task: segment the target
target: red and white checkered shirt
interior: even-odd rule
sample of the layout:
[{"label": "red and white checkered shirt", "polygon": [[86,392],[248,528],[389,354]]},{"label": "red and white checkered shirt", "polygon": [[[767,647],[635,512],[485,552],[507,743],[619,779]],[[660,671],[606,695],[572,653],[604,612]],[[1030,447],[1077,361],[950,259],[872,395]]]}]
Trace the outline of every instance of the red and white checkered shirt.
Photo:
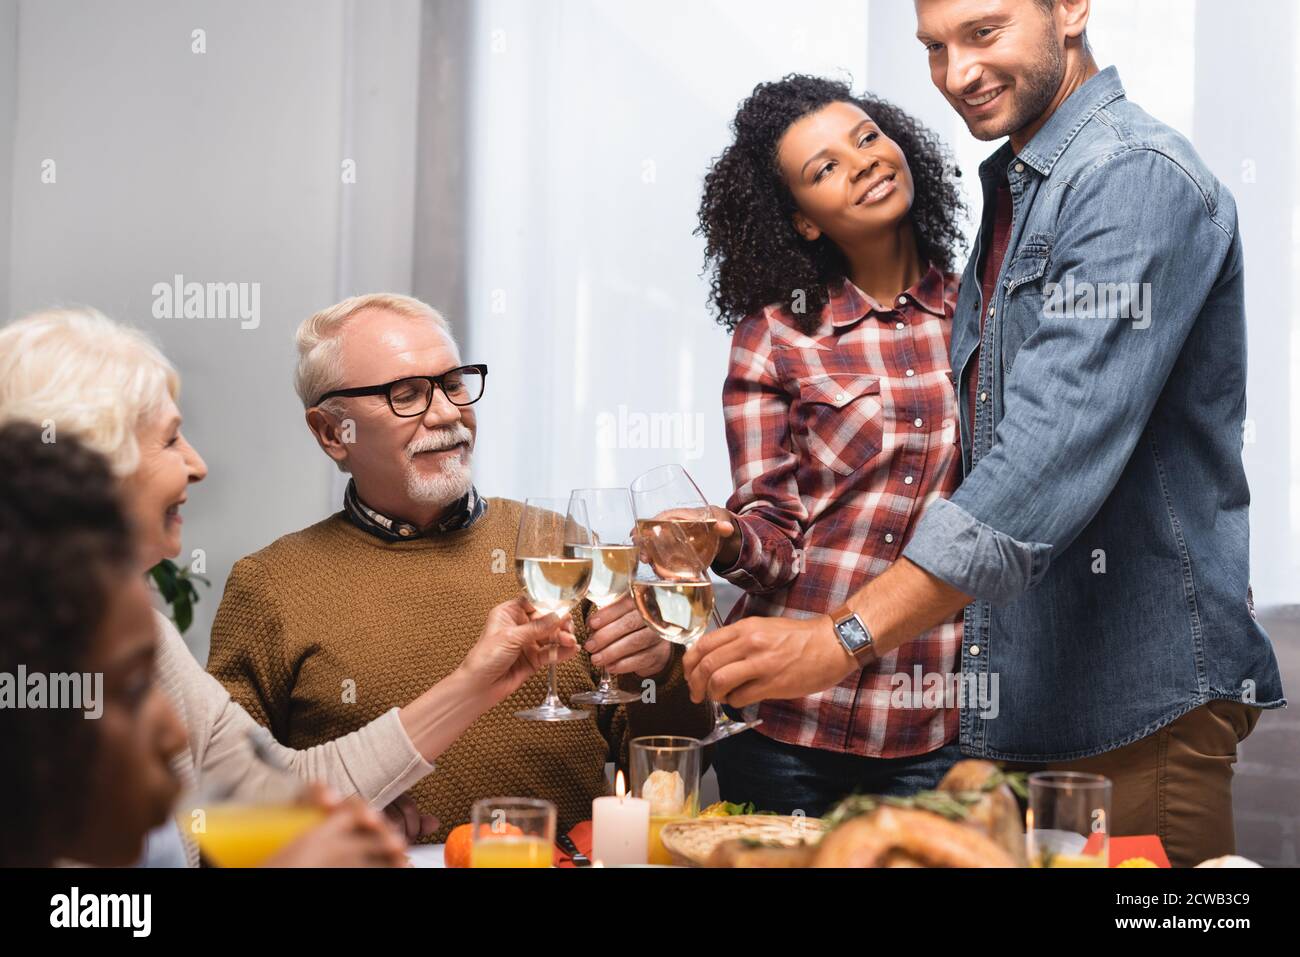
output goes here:
[{"label": "red and white checkered shirt", "polygon": [[[931,267],[921,281],[888,305],[878,304],[849,281],[833,288],[815,333],[803,334],[787,309],[773,305],[741,322],[735,330],[723,402],[735,490],[726,507],[739,514],[742,545],[736,565],[717,572],[746,591],[728,619],[757,615],[805,618],[834,611],[853,593],[897,561],[926,503],[953,493],[960,479],[960,447],[948,345],[960,277]],[[957,737],[958,709],[944,706],[942,691],[922,694],[955,670],[961,639],[961,615],[905,644],[833,688],[800,699],[766,701],[745,711],[763,718],[759,732],[788,743],[872,757],[904,757],[933,751]]]}]

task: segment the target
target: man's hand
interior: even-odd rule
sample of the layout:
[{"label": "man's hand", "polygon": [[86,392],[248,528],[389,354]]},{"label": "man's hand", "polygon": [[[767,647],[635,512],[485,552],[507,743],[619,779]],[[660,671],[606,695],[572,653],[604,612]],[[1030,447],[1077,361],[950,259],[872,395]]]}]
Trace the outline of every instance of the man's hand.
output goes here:
[{"label": "man's hand", "polygon": [[577,652],[577,643],[572,631],[572,620],[567,616],[561,620],[552,614],[532,619],[534,611],[529,602],[522,596],[497,606],[490,611],[481,637],[468,653],[460,668],[473,684],[496,704],[519,688],[530,677],[553,660],[558,663],[572,658]]},{"label": "man's hand", "polygon": [[401,794],[384,809],[384,813],[399,834],[403,836],[407,842],[414,842],[422,838],[429,837],[436,833],[440,825],[439,819],[431,815],[422,814],[411,797],[406,794]]},{"label": "man's hand", "polygon": [[793,699],[828,689],[858,669],[857,663],[836,637],[830,617],[825,615],[807,619],[749,617],[702,636],[685,654],[684,666],[693,701],[698,702],[707,698],[739,708],[766,699]]},{"label": "man's hand", "polygon": [[636,609],[632,597],[629,595],[606,608],[594,610],[588,619],[589,636],[584,644],[595,667],[608,667],[612,675],[634,673],[642,677],[656,676],[667,667],[672,655],[672,645],[648,627]]}]

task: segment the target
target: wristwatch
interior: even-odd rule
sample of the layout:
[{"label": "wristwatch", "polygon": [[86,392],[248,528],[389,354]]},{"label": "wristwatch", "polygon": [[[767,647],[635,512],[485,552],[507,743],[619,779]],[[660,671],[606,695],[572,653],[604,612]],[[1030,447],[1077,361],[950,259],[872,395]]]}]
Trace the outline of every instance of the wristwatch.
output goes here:
[{"label": "wristwatch", "polygon": [[840,642],[861,668],[878,661],[873,638],[861,618],[847,604],[831,614],[834,630]]}]

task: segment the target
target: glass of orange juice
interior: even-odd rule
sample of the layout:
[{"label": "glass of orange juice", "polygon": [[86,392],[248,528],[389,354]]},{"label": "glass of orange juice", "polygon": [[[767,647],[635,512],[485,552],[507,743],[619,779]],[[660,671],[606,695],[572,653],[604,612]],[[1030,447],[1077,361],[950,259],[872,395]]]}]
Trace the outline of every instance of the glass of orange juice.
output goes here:
[{"label": "glass of orange juice", "polygon": [[1060,868],[1107,867],[1109,858],[1109,818],[1111,806],[1112,782],[1104,776],[1077,772],[1050,771],[1029,774],[1029,805],[1026,814],[1027,853],[1030,866]]},{"label": "glass of orange juice", "polygon": [[662,865],[673,863],[673,859],[663,846],[660,835],[663,826],[673,821],[697,816],[699,808],[699,789],[701,758],[700,740],[688,737],[659,735],[634,738],[630,743],[630,766],[633,794],[650,802],[650,816],[648,850],[648,863]]},{"label": "glass of orange juice", "polygon": [[556,808],[551,802],[539,799],[502,797],[482,799],[474,803],[471,812],[471,867],[476,868],[547,868],[552,866],[556,826]]},{"label": "glass of orange juice", "polygon": [[264,740],[258,736],[270,733],[260,729],[249,736],[248,746],[252,748],[257,782],[256,790],[249,793],[247,765],[235,762],[228,772],[217,771],[202,779],[196,792],[178,805],[177,822],[182,831],[189,834],[209,863],[224,868],[258,867],[305,832],[324,822],[328,812],[322,807],[306,801],[307,784],[273,760]]},{"label": "glass of orange juice", "polygon": [[193,835],[203,854],[214,865],[225,868],[259,867],[277,852],[307,831],[324,822],[327,813],[321,807],[308,805],[275,805],[227,803],[212,805],[206,809],[205,829]]}]

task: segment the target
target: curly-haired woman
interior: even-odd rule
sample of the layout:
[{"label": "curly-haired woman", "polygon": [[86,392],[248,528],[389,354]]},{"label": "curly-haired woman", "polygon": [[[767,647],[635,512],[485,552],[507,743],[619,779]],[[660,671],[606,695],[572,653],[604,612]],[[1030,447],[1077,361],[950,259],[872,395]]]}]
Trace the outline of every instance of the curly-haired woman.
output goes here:
[{"label": "curly-haired woman", "polygon": [[[711,304],[734,339],[723,398],[735,491],[718,517],[723,541],[713,570],[746,591],[730,616],[828,614],[897,559],[926,503],[954,491],[961,471],[948,343],[959,278],[951,272],[960,246],[962,205],[941,143],[912,117],[885,101],[854,95],[846,84],[823,78],[795,75],[756,87],[733,121],[734,139],[708,172],[699,215],[711,277]],[[817,815],[851,791],[904,794],[933,786],[956,758],[957,711],[948,690],[962,631],[959,616],[822,693],[796,700],[764,702],[746,714],[764,719],[757,731],[721,741],[715,758],[723,799],[756,802],[764,809]]]}]

